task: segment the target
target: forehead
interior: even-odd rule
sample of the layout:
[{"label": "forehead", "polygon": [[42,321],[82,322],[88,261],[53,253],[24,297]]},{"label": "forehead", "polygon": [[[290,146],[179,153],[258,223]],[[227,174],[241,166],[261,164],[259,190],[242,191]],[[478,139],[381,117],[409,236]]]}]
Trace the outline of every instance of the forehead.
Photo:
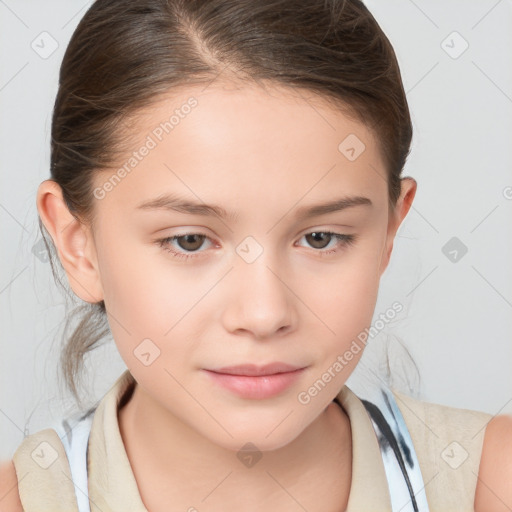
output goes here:
[{"label": "forehead", "polygon": [[123,177],[109,188],[108,201],[119,201],[119,206],[134,208],[143,199],[149,199],[162,192],[179,191],[198,198],[206,195],[209,200],[239,202],[242,207],[245,200],[259,197],[267,203],[275,200],[290,206],[304,196],[321,197],[333,190],[350,195],[371,195],[374,202],[387,202],[387,187],[384,166],[374,136],[366,126],[345,114],[331,102],[308,91],[272,86],[246,85],[242,87],[218,82],[208,86],[190,86],[161,95],[158,101],[125,122],[125,132],[130,138],[130,149],[117,163],[117,167],[96,174],[94,185],[102,187],[119,169],[124,168]]}]

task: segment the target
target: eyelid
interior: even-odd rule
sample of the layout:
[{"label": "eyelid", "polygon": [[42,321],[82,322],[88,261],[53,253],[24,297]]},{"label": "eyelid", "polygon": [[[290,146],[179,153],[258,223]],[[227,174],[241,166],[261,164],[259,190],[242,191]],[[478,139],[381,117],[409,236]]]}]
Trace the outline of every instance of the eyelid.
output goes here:
[{"label": "eyelid", "polygon": [[316,225],[312,226],[300,231],[298,236],[303,236],[310,233],[315,232],[335,232],[341,234],[350,234],[344,232],[349,229],[353,230],[357,228],[355,226],[339,224],[320,225]]},{"label": "eyelid", "polygon": [[[215,241],[215,237],[206,233],[207,229],[200,227],[193,227],[184,227],[175,233],[159,236],[153,240],[155,242],[162,239],[169,238],[177,238],[189,235],[198,235],[203,236],[213,242]],[[298,233],[294,238],[300,238],[308,234],[315,232],[349,235],[351,233],[339,233],[338,228],[350,229],[354,229],[354,226],[336,224],[334,228],[322,226],[318,227],[313,226],[305,229]]]},{"label": "eyelid", "polygon": [[[219,244],[209,235],[205,233],[198,231],[187,231],[183,232],[180,232],[166,236],[160,237],[155,241],[161,240],[182,238],[182,237],[195,235],[204,237],[204,240],[209,242],[213,246],[219,246]],[[194,253],[204,252],[204,250],[197,251]],[[191,255],[195,252],[190,252]]]},{"label": "eyelid", "polygon": [[[349,233],[341,233],[336,230],[328,228],[310,228],[298,236],[298,242],[305,236],[314,233],[321,233],[331,235],[331,240],[328,245],[335,239],[334,249],[319,248],[309,247],[305,247],[320,257],[326,257],[335,255],[352,245],[358,240],[358,235]],[[218,245],[213,238],[206,234],[192,229],[193,230],[183,231],[164,237],[156,239],[154,243],[158,244],[162,249],[171,254],[173,258],[186,260],[200,258],[208,251],[205,249],[194,251],[177,250],[172,248],[172,242],[179,238],[192,235],[202,236],[206,240],[214,247]],[[300,244],[299,247],[304,247]]]}]

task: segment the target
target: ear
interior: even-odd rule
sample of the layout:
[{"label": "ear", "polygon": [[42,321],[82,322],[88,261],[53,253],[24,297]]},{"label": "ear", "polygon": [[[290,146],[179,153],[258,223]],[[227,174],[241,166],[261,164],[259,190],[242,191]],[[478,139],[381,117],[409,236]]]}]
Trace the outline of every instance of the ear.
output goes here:
[{"label": "ear", "polygon": [[415,196],[417,188],[417,183],[412,177],[406,177],[401,179],[401,192],[396,204],[394,211],[390,212],[388,223],[388,227],[385,246],[383,251],[380,270],[380,276],[385,270],[389,263],[395,237],[399,227],[407,214],[411,206]]},{"label": "ear", "polygon": [[72,215],[63,198],[61,187],[54,180],[46,180],[40,184],[37,194],[37,208],[42,221],[52,238],[71,287],[74,293],[83,300],[90,303],[95,303],[103,300],[103,292],[97,262],[96,250],[93,237],[89,228]]}]

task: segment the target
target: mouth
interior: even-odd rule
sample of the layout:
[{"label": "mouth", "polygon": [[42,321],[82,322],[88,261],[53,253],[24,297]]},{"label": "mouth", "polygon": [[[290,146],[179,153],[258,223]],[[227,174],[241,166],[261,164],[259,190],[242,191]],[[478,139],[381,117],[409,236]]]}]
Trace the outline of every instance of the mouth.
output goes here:
[{"label": "mouth", "polygon": [[265,376],[296,371],[304,368],[304,367],[292,365],[281,362],[276,362],[260,366],[252,364],[246,364],[231,366],[208,370],[217,373],[221,374],[245,376]]},{"label": "mouth", "polygon": [[273,363],[271,364],[262,366],[250,365],[240,365],[220,368],[213,370],[204,369],[213,382],[235,394],[243,398],[250,399],[266,399],[280,394],[290,387],[301,375],[306,368],[282,363]]}]

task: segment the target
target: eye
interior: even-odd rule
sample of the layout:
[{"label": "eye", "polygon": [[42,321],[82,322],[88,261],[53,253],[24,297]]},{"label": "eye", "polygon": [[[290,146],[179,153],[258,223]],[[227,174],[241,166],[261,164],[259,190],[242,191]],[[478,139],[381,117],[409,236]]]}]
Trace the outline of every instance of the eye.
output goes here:
[{"label": "eye", "polygon": [[[165,250],[171,253],[173,257],[186,259],[195,256],[187,254],[187,252],[192,252],[190,253],[198,252],[198,249],[203,245],[204,241],[209,239],[206,235],[198,233],[188,233],[184,234],[176,235],[157,240],[156,243]],[[179,250],[174,250],[172,243],[177,242]]]},{"label": "eye", "polygon": [[[186,259],[194,257],[199,257],[200,253],[205,251],[199,251],[206,240],[212,241],[208,236],[200,233],[185,233],[160,239],[155,241],[161,248],[170,253],[173,257]],[[326,231],[316,231],[305,234],[302,238],[306,238],[308,242],[313,249],[323,249],[315,251],[322,256],[329,255],[338,252],[344,247],[351,245],[355,242],[357,236],[337,233]],[[330,245],[331,249],[325,250]]]},{"label": "eye", "polygon": [[[355,242],[357,236],[337,233],[326,231],[315,231],[306,234],[303,236],[312,247],[316,249],[324,249],[330,245],[335,248],[328,250],[316,251],[322,256],[338,252],[342,248],[351,245]],[[334,241],[334,245],[330,243]]]}]

